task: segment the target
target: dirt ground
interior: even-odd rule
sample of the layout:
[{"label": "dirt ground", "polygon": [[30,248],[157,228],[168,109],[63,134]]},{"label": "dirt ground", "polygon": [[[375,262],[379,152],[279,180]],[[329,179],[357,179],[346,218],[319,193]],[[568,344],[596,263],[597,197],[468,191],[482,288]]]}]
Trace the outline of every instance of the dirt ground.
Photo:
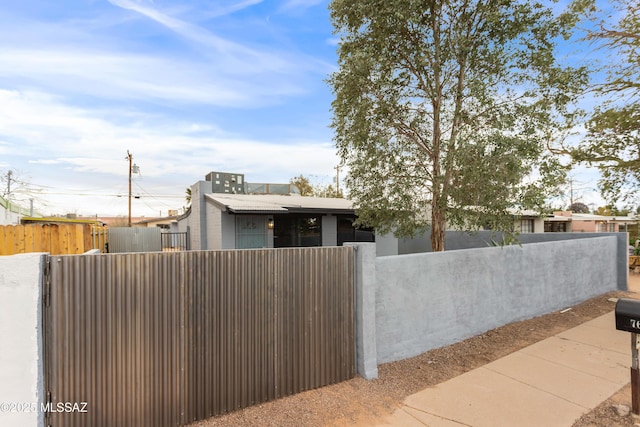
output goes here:
[{"label": "dirt ground", "polygon": [[616,410],[617,405],[623,405],[630,409],[631,405],[631,385],[628,384],[606,401],[590,412],[584,415],[574,423],[573,427],[631,427],[640,426],[640,417],[630,414],[622,417]]},{"label": "dirt ground", "polygon": [[[407,396],[481,366],[541,340],[549,337],[613,310],[615,305],[609,298],[632,296],[624,292],[612,292],[588,300],[564,312],[557,312],[504,326],[456,344],[433,350],[413,358],[379,366],[379,379],[367,381],[359,377],[340,383],[309,391],[191,424],[190,427],[233,426],[332,426],[336,427],[376,425],[393,412]],[[612,407],[621,403],[631,406],[630,388],[626,387],[600,406],[577,421],[573,427],[633,426],[636,421],[631,415],[619,416]]]}]

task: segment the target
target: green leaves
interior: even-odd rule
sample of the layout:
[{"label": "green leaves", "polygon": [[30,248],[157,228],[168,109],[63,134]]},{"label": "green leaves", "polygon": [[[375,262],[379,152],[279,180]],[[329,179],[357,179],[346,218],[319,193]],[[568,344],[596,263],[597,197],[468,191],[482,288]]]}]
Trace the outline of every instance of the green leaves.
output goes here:
[{"label": "green leaves", "polygon": [[591,1],[583,0],[575,0],[572,9],[587,9],[595,18],[597,29],[590,32],[586,38],[598,44],[602,52],[609,52],[611,61],[606,65],[607,76],[605,82],[594,87],[594,92],[599,98],[600,105],[594,109],[586,125],[587,133],[578,146],[569,150],[574,162],[598,166],[601,172],[600,190],[609,203],[614,204],[619,201],[638,202],[636,194],[640,183],[640,17],[640,5],[636,1],[622,0],[613,4],[620,17],[618,22],[610,22],[611,18],[598,18],[598,12]]},{"label": "green leaves", "polygon": [[[556,63],[554,53],[555,39],[565,35],[574,21],[568,17],[556,18],[550,9],[538,3],[508,0],[467,1],[463,0],[399,0],[392,2],[373,0],[346,1],[334,0],[330,6],[335,32],[342,37],[339,47],[339,69],[330,78],[335,97],[332,104],[335,139],[339,154],[350,172],[347,182],[350,197],[357,207],[361,223],[374,227],[380,232],[392,231],[401,236],[411,236],[428,228],[444,230],[446,225],[472,229],[490,222],[508,231],[511,209],[541,206],[547,188],[551,189],[558,178],[557,170],[551,171],[543,154],[549,135],[564,135],[574,117],[570,105],[586,81],[584,70],[565,68]],[[434,241],[434,250],[442,248],[444,243]]]}]

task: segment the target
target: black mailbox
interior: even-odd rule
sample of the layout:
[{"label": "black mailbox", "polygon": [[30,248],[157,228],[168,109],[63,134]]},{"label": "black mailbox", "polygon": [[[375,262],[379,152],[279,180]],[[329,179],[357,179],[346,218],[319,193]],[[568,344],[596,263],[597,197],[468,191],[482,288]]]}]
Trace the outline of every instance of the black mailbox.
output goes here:
[{"label": "black mailbox", "polygon": [[622,298],[617,301],[615,308],[616,329],[640,334],[640,300],[626,299]]}]

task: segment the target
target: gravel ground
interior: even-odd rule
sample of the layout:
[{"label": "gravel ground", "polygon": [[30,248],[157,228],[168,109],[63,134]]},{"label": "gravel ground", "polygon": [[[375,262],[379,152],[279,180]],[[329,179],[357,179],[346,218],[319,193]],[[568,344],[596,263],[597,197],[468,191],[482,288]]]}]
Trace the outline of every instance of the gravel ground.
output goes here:
[{"label": "gravel ground", "polygon": [[[591,299],[563,313],[557,312],[491,330],[483,334],[449,346],[433,350],[413,358],[379,366],[379,379],[367,381],[359,377],[344,382],[305,392],[194,423],[188,427],[234,426],[296,426],[368,426],[377,424],[394,411],[407,396],[495,360],[534,343],[549,337],[613,310],[615,305],[608,298],[630,296],[623,292],[612,292]],[[634,426],[635,419],[630,415],[620,417],[612,407],[623,402],[630,406],[630,393],[624,389],[575,423],[574,427]]]},{"label": "gravel ground", "polygon": [[573,427],[635,427],[640,426],[640,417],[632,414],[625,414],[621,411],[628,411],[631,406],[631,386],[628,384],[610,398],[593,410],[579,419],[574,423]]}]

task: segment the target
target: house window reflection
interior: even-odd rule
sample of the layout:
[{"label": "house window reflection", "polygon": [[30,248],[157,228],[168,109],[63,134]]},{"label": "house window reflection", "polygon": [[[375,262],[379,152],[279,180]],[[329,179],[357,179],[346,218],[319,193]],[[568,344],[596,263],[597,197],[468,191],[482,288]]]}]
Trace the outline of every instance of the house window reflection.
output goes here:
[{"label": "house window reflection", "polygon": [[313,247],[322,245],[321,232],[321,215],[292,214],[280,215],[274,218],[274,247]]},{"label": "house window reflection", "polygon": [[362,227],[355,227],[354,223],[356,219],[356,215],[339,215],[337,219],[337,242],[338,246],[342,246],[346,242],[375,242],[375,236],[372,228]]}]

